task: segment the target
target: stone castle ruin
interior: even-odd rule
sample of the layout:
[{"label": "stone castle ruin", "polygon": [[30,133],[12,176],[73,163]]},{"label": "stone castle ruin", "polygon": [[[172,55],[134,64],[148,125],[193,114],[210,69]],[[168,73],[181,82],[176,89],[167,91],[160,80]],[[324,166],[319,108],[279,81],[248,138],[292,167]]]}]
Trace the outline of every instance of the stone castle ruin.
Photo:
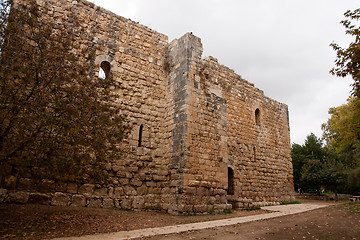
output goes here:
[{"label": "stone castle ruin", "polygon": [[30,176],[13,176],[10,172],[5,181],[7,190],[2,189],[2,200],[21,203],[41,203],[45,204],[113,208],[155,210],[164,210],[174,214],[187,213],[222,212],[226,209],[256,205],[278,204],[282,201],[289,201],[293,199],[293,180],[290,145],[288,110],[286,105],[264,96],[263,92],[212,57],[202,59],[202,46],[200,38],[189,33],[169,43],[166,36],[137,23],[116,15],[89,2],[81,0],[51,0],[51,8],[54,13],[64,16],[64,22],[70,11],[77,14],[88,31],[84,33],[83,44],[96,44],[96,64],[100,67],[103,78],[110,74],[121,83],[119,106],[132,126],[132,132],[124,142],[124,153],[121,159],[115,159],[105,167],[112,183],[106,187],[90,184],[62,183],[47,179],[35,181]]}]

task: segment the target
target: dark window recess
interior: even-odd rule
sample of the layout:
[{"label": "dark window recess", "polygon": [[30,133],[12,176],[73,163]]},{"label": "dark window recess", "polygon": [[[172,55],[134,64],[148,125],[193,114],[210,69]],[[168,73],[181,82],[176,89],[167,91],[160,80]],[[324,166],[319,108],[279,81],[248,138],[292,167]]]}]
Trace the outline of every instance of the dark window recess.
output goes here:
[{"label": "dark window recess", "polygon": [[253,147],[254,161],[256,160],[256,147]]},{"label": "dark window recess", "polygon": [[234,172],[232,168],[230,167],[228,167],[228,187],[227,194],[230,195],[234,195]]},{"label": "dark window recess", "polygon": [[255,111],[255,119],[256,125],[260,126],[260,110],[257,108]]},{"label": "dark window recess", "polygon": [[99,78],[106,79],[109,77],[110,73],[110,69],[111,67],[109,62],[105,61],[104,61],[100,64],[99,77]]},{"label": "dark window recess", "polygon": [[139,147],[141,147],[142,143],[142,139],[143,125],[140,125],[139,131],[138,146]]}]

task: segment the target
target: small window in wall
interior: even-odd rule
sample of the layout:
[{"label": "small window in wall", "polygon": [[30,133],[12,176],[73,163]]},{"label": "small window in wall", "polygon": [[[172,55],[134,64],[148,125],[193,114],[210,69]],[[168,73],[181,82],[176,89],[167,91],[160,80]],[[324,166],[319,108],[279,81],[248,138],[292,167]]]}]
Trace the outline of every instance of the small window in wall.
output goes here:
[{"label": "small window in wall", "polygon": [[255,111],[255,119],[256,125],[260,126],[260,117],[261,119],[260,114],[260,110],[257,108]]},{"label": "small window in wall", "polygon": [[141,147],[142,145],[142,139],[143,125],[140,125],[139,132],[138,143],[138,147]]},{"label": "small window in wall", "polygon": [[104,79],[108,78],[110,74],[110,63],[106,61],[104,61],[100,64],[99,75],[98,77]]},{"label": "small window in wall", "polygon": [[256,160],[256,147],[253,147],[254,161]]},{"label": "small window in wall", "polygon": [[232,168],[230,167],[228,167],[228,186],[227,195],[234,195],[234,172]]}]

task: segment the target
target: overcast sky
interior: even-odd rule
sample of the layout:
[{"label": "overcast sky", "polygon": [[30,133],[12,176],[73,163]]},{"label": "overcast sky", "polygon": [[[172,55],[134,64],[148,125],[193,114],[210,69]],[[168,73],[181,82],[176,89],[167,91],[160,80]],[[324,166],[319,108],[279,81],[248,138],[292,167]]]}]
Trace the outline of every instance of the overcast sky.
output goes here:
[{"label": "overcast sky", "polygon": [[360,7],[359,0],[303,0],[299,1],[283,0],[91,0],[96,4],[117,14],[140,23],[168,36],[170,41],[183,35],[187,32],[191,32],[202,39],[203,49],[203,57],[212,56],[218,59],[219,63],[226,65],[260,89],[264,91],[265,95],[288,105],[290,114],[291,143],[303,144],[306,136],[313,132],[320,138],[322,134],[321,125],[329,118],[328,109],[345,103],[350,93],[352,80],[339,78],[330,75],[329,70],[334,66],[335,53],[329,45],[333,41],[345,47],[352,39],[345,35],[343,26],[339,22],[344,19],[343,13],[347,10],[353,10]]}]

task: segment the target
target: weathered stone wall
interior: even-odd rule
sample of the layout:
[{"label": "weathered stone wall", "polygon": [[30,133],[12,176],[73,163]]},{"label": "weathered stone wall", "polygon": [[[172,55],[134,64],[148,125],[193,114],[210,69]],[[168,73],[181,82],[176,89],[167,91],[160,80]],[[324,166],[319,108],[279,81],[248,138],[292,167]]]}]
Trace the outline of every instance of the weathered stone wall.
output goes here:
[{"label": "weathered stone wall", "polygon": [[[227,119],[226,123],[220,120],[215,127],[221,148],[218,158],[221,163],[217,172],[228,172],[228,167],[234,171],[234,194],[227,197],[229,201],[238,207],[247,206],[251,204],[259,205],[274,204],[284,201],[288,201],[293,198],[293,181],[290,148],[290,137],[287,106],[264,96],[263,92],[255,87],[228,68],[219,64],[215,58],[207,58],[201,62],[200,82],[209,98],[217,99],[217,104],[213,104],[215,110],[209,112],[221,114],[216,119]],[[215,179],[221,179],[221,183],[228,183],[227,174],[222,176],[219,174]],[[258,119],[255,118],[258,111]]]},{"label": "weathered stone wall", "polygon": [[[287,106],[264,96],[263,92],[258,89],[228,68],[218,63],[216,59],[211,57],[201,60],[202,47],[200,39],[188,33],[181,38],[172,42],[170,46],[170,58],[171,68],[170,82],[179,88],[178,92],[174,90],[176,102],[175,107],[174,161],[177,171],[183,173],[181,180],[181,188],[182,194],[178,203],[178,211],[197,212],[216,211],[231,208],[230,202],[236,207],[243,207],[253,204],[258,205],[275,204],[292,198],[292,166],[291,162],[288,114]],[[233,194],[228,192],[229,183],[228,168],[233,170]],[[254,118],[258,110],[258,121]]]},{"label": "weathered stone wall", "polygon": [[[79,45],[92,46],[96,51],[95,63],[100,66],[103,61],[110,63],[112,76],[121,83],[119,102],[118,106],[126,116],[132,128],[131,136],[123,142],[124,154],[121,159],[115,159],[106,165],[104,170],[109,177],[109,184],[103,185],[86,183],[62,182],[49,178],[33,179],[34,169],[21,169],[15,165],[6,166],[4,186],[7,190],[0,190],[0,201],[96,207],[115,207],[127,209],[152,209],[165,210],[171,213],[196,212],[219,212],[234,207],[253,205],[273,204],[292,198],[292,173],[287,106],[265,97],[263,93],[212,57],[201,60],[202,46],[200,39],[189,33],[169,43],[167,37],[135,22],[123,18],[85,1],[49,0],[53,13],[67,21],[69,13],[75,13],[82,22],[78,37]],[[229,179],[229,167],[233,172],[233,177]],[[259,112],[256,120],[255,111]]]},{"label": "weathered stone wall", "polygon": [[[86,1],[58,0],[60,1],[39,1],[40,4],[48,3],[51,10],[49,14],[62,17],[63,21],[68,21],[70,14],[76,14],[82,24],[79,28],[77,38],[80,45],[91,46],[96,50],[96,56],[95,63],[100,67],[102,60],[110,63],[112,76],[122,84],[119,90],[120,97],[118,106],[126,116],[132,128],[132,132],[124,142],[124,153],[121,159],[115,159],[105,167],[106,174],[109,175],[109,184],[105,186],[94,184],[86,184],[82,185],[71,182],[58,182],[52,179],[33,179],[34,169],[30,168],[24,171],[15,165],[9,166],[6,173],[5,186],[10,192],[8,199],[17,202],[11,191],[20,189],[21,202],[33,202],[33,194],[42,193],[46,203],[57,204],[57,196],[63,196],[63,205],[73,205],[81,200],[81,206],[99,206],[118,207],[128,209],[168,209],[170,205],[170,195],[169,181],[168,160],[171,153],[171,146],[170,141],[171,133],[168,125],[173,123],[166,121],[166,115],[169,111],[167,81],[167,72],[165,68],[167,53],[168,40],[166,36],[139,24],[119,16]],[[139,131],[142,125],[142,141],[139,145]],[[99,69],[95,69],[96,75]]]}]

